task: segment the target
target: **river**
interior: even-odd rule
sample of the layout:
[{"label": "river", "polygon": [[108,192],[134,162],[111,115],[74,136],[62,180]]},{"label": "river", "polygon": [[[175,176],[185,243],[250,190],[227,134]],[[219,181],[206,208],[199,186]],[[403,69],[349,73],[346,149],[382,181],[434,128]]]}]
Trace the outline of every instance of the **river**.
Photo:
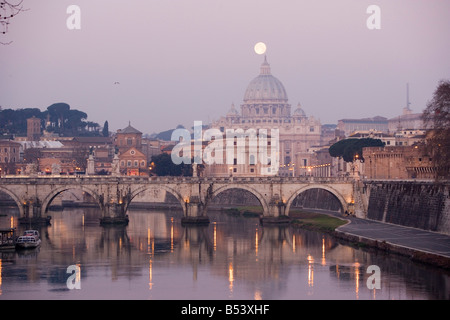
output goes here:
[{"label": "river", "polygon": [[[51,225],[38,228],[42,241],[38,249],[0,251],[0,299],[44,299],[48,300],[99,299],[216,300],[254,300],[302,300],[307,299],[372,300],[449,299],[450,277],[444,270],[412,262],[404,257],[351,246],[335,239],[328,234],[289,227],[262,227],[257,218],[234,217],[220,212],[210,212],[211,224],[203,227],[185,227],[181,225],[182,212],[177,210],[133,209],[128,212],[130,220],[128,226],[103,227],[97,222],[101,212],[95,208],[66,208],[61,211],[53,211],[49,213],[52,217]],[[0,208],[0,228],[14,226],[20,234],[27,227],[17,224],[18,213],[14,210]],[[372,272],[369,265],[378,267],[379,272]],[[379,288],[369,286],[379,283]]]}]

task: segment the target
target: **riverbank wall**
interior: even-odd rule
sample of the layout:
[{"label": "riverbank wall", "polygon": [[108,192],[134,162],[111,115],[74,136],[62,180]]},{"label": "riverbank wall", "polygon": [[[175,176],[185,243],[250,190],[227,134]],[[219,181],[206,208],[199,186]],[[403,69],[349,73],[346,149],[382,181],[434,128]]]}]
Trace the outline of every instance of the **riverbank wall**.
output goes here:
[{"label": "riverbank wall", "polygon": [[364,183],[364,192],[368,200],[367,214],[366,218],[373,220],[442,233],[450,236],[450,182],[438,183],[430,181],[369,181]]}]

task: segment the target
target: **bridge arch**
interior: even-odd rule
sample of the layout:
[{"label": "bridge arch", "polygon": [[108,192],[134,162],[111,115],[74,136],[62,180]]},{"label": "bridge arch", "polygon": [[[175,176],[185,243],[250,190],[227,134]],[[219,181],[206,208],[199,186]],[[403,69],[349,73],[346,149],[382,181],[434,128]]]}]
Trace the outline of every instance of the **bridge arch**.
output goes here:
[{"label": "bridge arch", "polygon": [[183,210],[184,215],[186,215],[186,210],[185,201],[181,195],[174,189],[165,185],[161,184],[163,185],[159,185],[156,187],[151,185],[145,186],[140,187],[133,191],[128,199],[128,201],[125,205],[124,210],[125,213],[128,209],[128,207],[133,199],[139,194],[148,190],[157,189],[162,189],[171,194],[178,200]]},{"label": "bridge arch", "polygon": [[6,188],[0,186],[0,192],[3,192],[11,197],[14,202],[16,203],[19,210],[19,216],[22,217],[25,215],[23,206],[22,201],[18,196]]},{"label": "bridge arch", "polygon": [[331,194],[339,201],[341,207],[341,211],[342,213],[347,210],[348,210],[348,203],[342,194],[335,189],[327,185],[307,185],[297,190],[287,199],[286,206],[286,214],[289,215],[290,209],[291,206],[297,196],[302,193],[308,190],[313,189],[320,189],[328,191]]},{"label": "bridge arch", "polygon": [[208,201],[207,205],[219,194],[225,191],[233,189],[240,189],[248,191],[256,197],[260,203],[263,209],[263,213],[269,212],[268,211],[268,205],[266,200],[262,194],[257,191],[253,188],[243,184],[235,185],[237,184],[228,184],[219,187],[211,193],[210,201]]},{"label": "bridge arch", "polygon": [[45,215],[48,211],[48,209],[52,201],[60,194],[65,191],[70,190],[80,190],[87,193],[93,197],[96,202],[99,206],[100,209],[103,209],[103,204],[99,195],[94,191],[89,188],[79,185],[80,186],[72,185],[71,186],[67,186],[61,187],[54,189],[46,196],[42,202],[42,207],[41,211],[42,215]]}]

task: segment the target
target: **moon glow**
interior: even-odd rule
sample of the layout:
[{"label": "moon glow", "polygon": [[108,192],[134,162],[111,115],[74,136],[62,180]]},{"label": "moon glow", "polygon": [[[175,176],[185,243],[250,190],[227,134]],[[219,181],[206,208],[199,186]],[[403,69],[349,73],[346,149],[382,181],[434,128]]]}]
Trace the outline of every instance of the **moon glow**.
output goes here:
[{"label": "moon glow", "polygon": [[266,47],[265,43],[261,42],[258,42],[254,47],[254,51],[258,54],[260,55],[265,53],[266,51]]}]

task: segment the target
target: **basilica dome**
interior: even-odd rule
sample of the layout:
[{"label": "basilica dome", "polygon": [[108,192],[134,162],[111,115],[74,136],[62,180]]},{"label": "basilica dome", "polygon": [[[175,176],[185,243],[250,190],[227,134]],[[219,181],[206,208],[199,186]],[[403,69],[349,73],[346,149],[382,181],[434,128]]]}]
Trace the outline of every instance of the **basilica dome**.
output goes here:
[{"label": "basilica dome", "polygon": [[244,95],[244,103],[287,103],[288,99],[285,89],[282,83],[275,77],[271,73],[270,66],[265,58],[261,66],[261,70],[260,75],[253,79],[248,86]]}]

